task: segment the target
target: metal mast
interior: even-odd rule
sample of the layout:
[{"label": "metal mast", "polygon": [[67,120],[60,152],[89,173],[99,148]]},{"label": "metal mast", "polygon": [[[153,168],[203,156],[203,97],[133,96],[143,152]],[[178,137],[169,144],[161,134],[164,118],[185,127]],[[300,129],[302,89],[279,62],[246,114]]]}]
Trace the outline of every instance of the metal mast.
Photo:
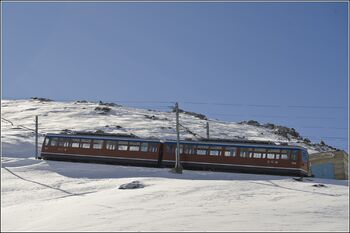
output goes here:
[{"label": "metal mast", "polygon": [[177,101],[175,105],[176,115],[176,125],[177,139],[177,143],[176,156],[175,167],[174,169],[176,173],[182,173],[182,167],[180,163],[180,143],[179,126],[179,111],[178,104]]},{"label": "metal mast", "polygon": [[36,114],[35,119],[35,158],[38,159],[38,117]]}]

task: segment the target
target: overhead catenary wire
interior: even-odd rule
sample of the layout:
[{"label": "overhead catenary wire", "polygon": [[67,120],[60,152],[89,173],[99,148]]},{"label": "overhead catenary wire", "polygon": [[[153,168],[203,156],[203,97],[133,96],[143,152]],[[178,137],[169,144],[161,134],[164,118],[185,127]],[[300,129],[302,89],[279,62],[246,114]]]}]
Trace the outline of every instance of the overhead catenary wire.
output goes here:
[{"label": "overhead catenary wire", "polygon": [[[11,124],[13,127],[18,128],[23,130],[32,131],[30,132],[34,133],[36,132],[35,129],[32,129],[22,125],[16,125],[11,121],[2,117],[1,118],[2,120]],[[43,136],[45,136],[45,134],[39,133],[38,134],[38,135]]]},{"label": "overhead catenary wire", "polygon": [[244,104],[240,103],[218,102],[200,102],[186,101],[182,101],[184,102],[179,101],[179,103],[187,104],[200,105],[207,105],[226,106],[240,106],[245,107],[243,106],[256,107],[276,108],[299,108],[326,109],[347,109],[347,107],[345,106],[330,106],[324,105],[326,106],[316,105],[289,105],[269,104]]}]

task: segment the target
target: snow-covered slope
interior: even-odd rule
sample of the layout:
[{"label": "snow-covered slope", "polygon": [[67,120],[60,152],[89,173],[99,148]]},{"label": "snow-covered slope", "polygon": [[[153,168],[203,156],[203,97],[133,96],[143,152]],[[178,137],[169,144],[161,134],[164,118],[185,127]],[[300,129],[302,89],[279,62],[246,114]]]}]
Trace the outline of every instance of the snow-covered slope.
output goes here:
[{"label": "snow-covered slope", "polygon": [[[43,134],[47,133],[60,132],[63,130],[84,131],[89,131],[94,132],[98,130],[108,133],[117,133],[132,134],[142,137],[153,137],[163,139],[176,139],[175,122],[175,115],[172,111],[165,112],[125,107],[114,104],[103,104],[87,102],[63,102],[32,100],[2,100],[2,137],[4,153],[11,153],[11,151],[7,150],[8,146],[19,143],[25,145],[33,144],[33,138],[34,132],[27,128],[34,129],[34,120],[35,115],[39,115],[39,132]],[[214,138],[231,139],[243,139],[267,141],[271,141],[279,143],[287,143],[293,145],[299,145],[307,148],[311,154],[320,150],[331,150],[330,147],[310,144],[284,131],[284,135],[280,133],[281,127],[267,127],[251,125],[247,123],[222,122],[211,119],[206,120],[186,113],[180,113],[180,123],[186,128],[181,128],[181,139],[190,138],[195,140],[206,136],[206,123],[208,120],[210,127],[210,137]],[[42,142],[43,137],[41,137],[38,143]]]},{"label": "snow-covered slope", "polygon": [[[319,179],[314,178],[299,182],[287,176],[278,176],[192,171],[185,170],[183,174],[173,174],[167,169],[46,161],[34,159],[34,133],[30,129],[34,129],[34,116],[39,115],[39,133],[59,132],[63,130],[88,131],[102,130],[109,133],[132,133],[141,137],[175,138],[175,113],[152,111],[125,107],[100,105],[96,103],[76,103],[50,102],[34,100],[2,100],[2,111],[1,206],[1,231],[345,231],[349,230],[349,197],[347,181]],[[289,140],[285,137],[275,133],[275,129],[250,125],[209,120],[212,137],[229,138],[241,138],[293,143],[303,145],[301,140],[289,136]],[[182,130],[181,137],[196,137],[188,131],[204,136],[206,121],[183,112],[180,116],[181,123],[189,130]],[[146,186],[140,189],[126,190],[117,189],[120,185],[136,180],[141,182]],[[103,107],[109,107],[111,111],[104,113]],[[309,145],[309,152],[317,148]],[[313,186],[322,183],[325,187]]]},{"label": "snow-covered slope", "polygon": [[[2,163],[2,222],[1,227],[3,231],[273,231],[348,231],[348,188],[347,181],[314,179],[312,181],[298,182],[289,177],[261,175],[191,171],[185,170],[182,175],[173,174],[167,169],[132,167],[35,160],[31,159],[7,158]],[[143,189],[124,190],[118,189],[119,185],[137,180],[145,185]],[[327,187],[314,187],[313,185],[321,182]]]}]

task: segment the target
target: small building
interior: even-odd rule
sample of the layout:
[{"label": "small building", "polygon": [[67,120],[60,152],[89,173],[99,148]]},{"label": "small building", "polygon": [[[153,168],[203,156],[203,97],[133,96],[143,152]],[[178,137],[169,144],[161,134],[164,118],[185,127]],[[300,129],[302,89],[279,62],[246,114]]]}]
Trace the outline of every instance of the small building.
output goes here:
[{"label": "small building", "polygon": [[311,171],[310,171],[313,176],[319,178],[334,179],[338,179],[343,180],[348,179],[348,154],[344,151],[340,150],[338,151],[332,151],[315,153],[309,155],[310,167]]}]

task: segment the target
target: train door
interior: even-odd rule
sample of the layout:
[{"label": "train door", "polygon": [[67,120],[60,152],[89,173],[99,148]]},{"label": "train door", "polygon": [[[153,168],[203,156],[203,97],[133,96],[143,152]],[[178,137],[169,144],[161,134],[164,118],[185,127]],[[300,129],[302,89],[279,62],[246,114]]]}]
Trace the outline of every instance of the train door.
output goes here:
[{"label": "train door", "polygon": [[308,152],[304,150],[302,150],[301,159],[301,168],[306,171],[309,172],[309,159]]},{"label": "train door", "polygon": [[161,142],[159,148],[158,163],[158,167],[161,167],[162,166],[162,162],[164,150],[164,144],[162,143]]}]

